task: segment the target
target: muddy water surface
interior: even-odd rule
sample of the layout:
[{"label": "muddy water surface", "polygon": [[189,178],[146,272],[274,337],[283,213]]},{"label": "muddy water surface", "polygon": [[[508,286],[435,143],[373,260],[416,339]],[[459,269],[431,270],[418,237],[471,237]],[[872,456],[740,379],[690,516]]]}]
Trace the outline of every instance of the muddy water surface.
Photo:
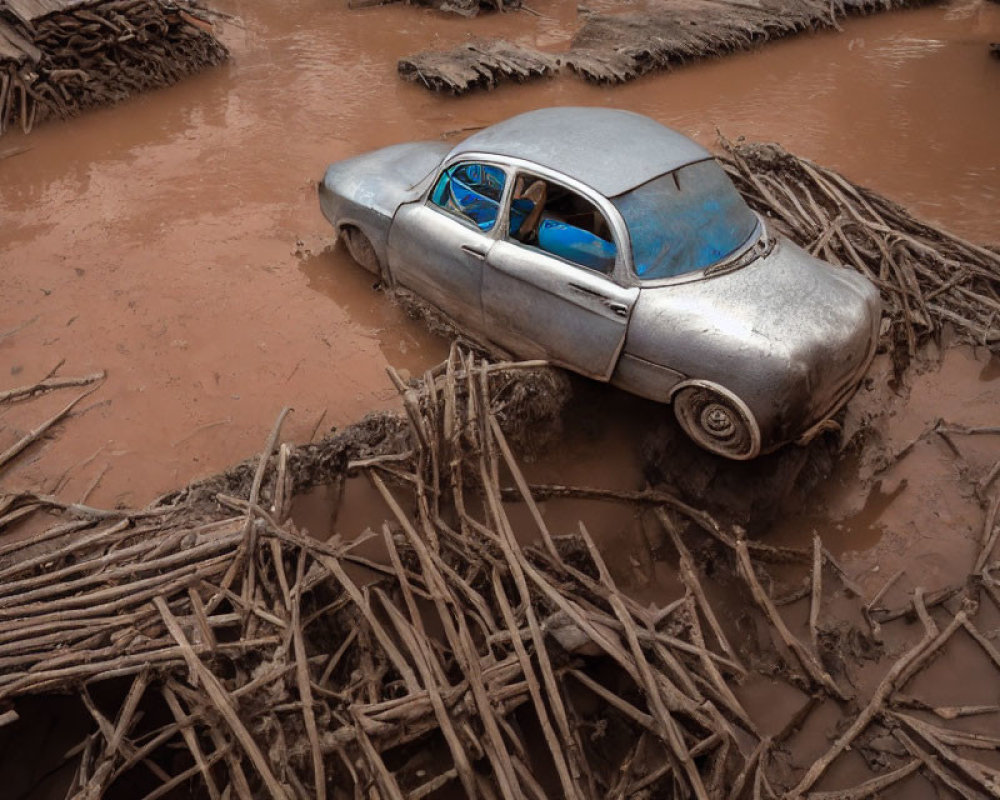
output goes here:
[{"label": "muddy water surface", "polygon": [[[10,486],[56,491],[68,500],[134,504],[251,455],[260,447],[282,405],[294,405],[285,437],[298,441],[397,402],[383,370],[388,363],[417,374],[443,357],[446,346],[386,301],[340,250],[329,250],[330,231],[316,208],[315,183],[328,161],[412,138],[450,137],[530,108],[556,104],[615,105],[649,114],[711,145],[716,132],[777,141],[898,199],[920,213],[976,240],[1000,240],[995,208],[1000,197],[1000,159],[994,133],[1000,126],[1000,67],[986,55],[986,42],[1000,38],[1000,7],[985,2],[963,2],[845,22],[844,31],[806,36],[611,89],[589,86],[571,75],[458,99],[436,96],[396,78],[395,59],[419,49],[455,45],[471,35],[502,35],[555,50],[566,47],[577,25],[576,3],[534,0],[537,16],[524,12],[465,20],[403,5],[355,11],[327,0],[293,0],[277,3],[220,0],[216,6],[242,20],[223,24],[222,36],[233,52],[233,63],[112,109],[2,140],[0,154],[27,149],[0,161],[0,377],[9,386],[32,382],[65,358],[62,375],[107,369],[108,382],[83,404],[57,440],[36,447],[4,476]],[[63,393],[4,410],[0,445],[5,446],[68,401]],[[608,484],[612,474],[639,477],[619,441],[616,459],[594,457],[586,483]],[[609,436],[638,436],[636,425],[620,431],[612,425]],[[569,451],[595,444],[570,435]]]}]

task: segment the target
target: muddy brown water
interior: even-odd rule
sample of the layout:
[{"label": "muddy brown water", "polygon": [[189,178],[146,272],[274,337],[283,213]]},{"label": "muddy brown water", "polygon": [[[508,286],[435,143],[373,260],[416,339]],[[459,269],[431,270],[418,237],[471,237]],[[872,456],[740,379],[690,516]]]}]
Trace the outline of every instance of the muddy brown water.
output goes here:
[{"label": "muddy brown water", "polygon": [[[534,2],[538,17],[525,12],[463,20],[404,5],[355,11],[321,0],[255,4],[223,0],[217,7],[242,19],[220,31],[233,52],[233,63],[121,105],[0,141],[0,152],[26,151],[0,161],[0,374],[10,386],[35,380],[64,358],[63,375],[106,368],[110,378],[57,441],[35,449],[4,477],[9,486],[44,488],[78,500],[106,469],[89,499],[96,504],[135,504],[255,453],[283,404],[295,406],[285,432],[293,441],[397,402],[383,368],[389,363],[417,374],[443,356],[445,346],[384,300],[341,251],[325,252],[331,233],[317,209],[314,187],[327,162],[382,145],[484,125],[523,110],[550,104],[616,105],[649,114],[711,145],[716,131],[773,141],[833,167],[977,241],[1000,239],[996,211],[1000,190],[1000,159],[994,134],[1000,124],[1000,69],[986,54],[986,42],[1000,37],[1000,5],[966,2],[847,21],[843,31],[805,36],[611,89],[591,86],[571,75],[458,99],[436,96],[395,77],[396,58],[422,48],[450,46],[471,35],[505,35],[555,49],[567,46],[577,22],[575,3]],[[66,402],[64,393],[3,411],[3,445]]]},{"label": "muddy brown water", "polygon": [[[65,358],[62,375],[108,370],[108,381],[48,440],[30,450],[2,476],[5,489],[39,489],[97,505],[136,504],[257,453],[282,405],[294,406],[284,437],[297,442],[398,403],[385,366],[418,374],[445,357],[447,345],[371,289],[371,279],[331,244],[330,230],[316,208],[315,183],[329,161],[408,139],[447,137],[544,105],[609,105],[640,111],[712,145],[716,133],[781,142],[787,149],[837,169],[973,241],[1000,241],[1000,147],[1000,64],[988,57],[987,42],[1000,40],[1000,5],[974,0],[844,22],[844,30],[804,36],[612,88],[593,87],[570,75],[458,99],[436,96],[396,78],[395,60],[422,48],[453,46],[473,34],[506,36],[556,50],[567,46],[578,22],[576,3],[532,0],[534,11],[463,20],[404,5],[354,11],[327,0],[289,0],[279,3],[220,0],[214,6],[243,20],[221,27],[233,63],[110,109],[0,140],[0,385],[30,384]],[[885,474],[873,475],[869,464],[847,459],[770,533],[775,541],[802,544],[817,530],[869,593],[902,565],[909,571],[888,598],[897,603],[918,579],[931,588],[964,575],[982,515],[974,500],[955,487],[955,460],[931,439]],[[632,489],[644,483],[637,453],[646,432],[668,409],[589,384],[571,409],[561,447],[525,467],[530,480]],[[909,400],[890,415],[883,434],[889,446],[901,447],[939,416],[968,424],[996,424],[1000,405],[1000,361],[954,349],[941,370],[915,376]],[[635,596],[654,602],[677,594],[676,576],[652,555],[655,543],[641,519],[606,504],[548,502],[544,513],[555,531],[568,533],[582,516]],[[68,401],[69,390],[0,410],[0,450]],[[743,687],[747,703],[760,711],[764,727],[779,729],[801,697],[778,683]],[[384,513],[360,481],[337,527],[348,536],[378,524]],[[296,518],[328,534],[329,497],[303,500]],[[986,440],[961,443],[972,469],[984,469],[998,454]],[[967,676],[988,683],[994,674],[978,663]],[[821,750],[825,731],[807,740]]]}]

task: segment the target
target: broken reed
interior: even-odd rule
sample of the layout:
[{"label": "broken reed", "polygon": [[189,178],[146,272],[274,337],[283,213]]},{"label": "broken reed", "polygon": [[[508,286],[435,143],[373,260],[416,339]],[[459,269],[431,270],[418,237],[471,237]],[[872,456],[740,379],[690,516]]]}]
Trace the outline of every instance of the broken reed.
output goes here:
[{"label": "broken reed", "polygon": [[[995,553],[1000,493],[987,478],[978,488],[990,502],[974,576],[958,591],[963,606],[940,629],[920,588],[899,613],[869,602],[857,615],[874,625],[914,613],[926,634],[897,661],[870,695],[855,696],[856,677],[842,661],[825,659],[824,595],[843,588],[841,569],[817,539],[808,551],[756,543],[664,491],[629,492],[527,484],[501,425],[552,389],[551,371],[536,364],[490,364],[455,346],[443,366],[408,385],[393,373],[407,422],[370,422],[303,449],[279,443],[283,411],[257,463],[168,496],[142,510],[101,510],[33,494],[8,495],[0,504],[0,531],[39,511],[59,511],[65,519],[30,541],[0,545],[0,725],[16,722],[19,697],[40,693],[76,693],[94,720],[92,732],[69,754],[77,766],[68,797],[97,799],[114,787],[142,785],[147,799],[189,784],[213,798],[361,796],[420,799],[452,783],[469,797],[798,797],[811,790],[845,749],[862,748],[872,726],[890,729],[902,749],[882,773],[854,788],[812,795],[845,800],[873,795],[917,772],[966,796],[996,791],[998,772],[964,754],[964,748],[999,749],[1000,740],[926,720],[998,712],[996,705],[938,709],[902,692],[960,628],[1000,667],[1000,654],[975,624],[980,596],[1000,602]],[[683,594],[663,607],[641,606],[620,589],[584,525],[564,537],[549,529],[537,502],[548,496],[597,499],[651,510],[678,557]],[[319,471],[342,487],[350,474],[369,481],[384,503],[386,523],[353,539],[316,540],[290,520],[292,499]],[[747,677],[789,680],[812,697],[776,736],[764,736],[733,690]],[[779,645],[777,663],[746,647],[713,601],[702,563],[707,552],[717,578],[729,573],[747,593],[747,610]],[[782,754],[817,708],[837,704],[852,721],[808,770],[789,773]],[[797,637],[780,612],[766,564],[797,564],[809,588],[809,641]],[[129,683],[116,709],[95,702],[90,687],[115,678]],[[508,512],[511,501],[525,505],[531,525],[517,530]],[[361,557],[357,545],[381,544],[382,558]],[[52,377],[11,397],[58,388]],[[995,432],[950,426],[949,435]],[[173,758],[178,748],[187,753],[187,766]]]},{"label": "broken reed", "polygon": [[788,153],[778,145],[743,142],[734,143],[722,138],[725,167],[749,205],[772,221],[780,231],[818,258],[858,270],[879,288],[889,326],[886,343],[898,365],[907,363],[927,337],[938,337],[944,325],[952,325],[961,340],[1000,353],[1000,251],[977,245],[919,220],[896,203],[850,181],[834,171]]},{"label": "broken reed", "polygon": [[189,3],[158,0],[101,0],[83,3],[55,2],[39,5],[35,16],[22,17],[18,15],[36,7],[29,3],[19,3],[17,11],[0,6],[0,102],[0,134],[15,124],[27,133],[36,124],[50,118],[67,118],[87,108],[111,104],[148,89],[169,85],[194,72],[227,59],[228,51],[213,35],[204,9],[197,9]]}]

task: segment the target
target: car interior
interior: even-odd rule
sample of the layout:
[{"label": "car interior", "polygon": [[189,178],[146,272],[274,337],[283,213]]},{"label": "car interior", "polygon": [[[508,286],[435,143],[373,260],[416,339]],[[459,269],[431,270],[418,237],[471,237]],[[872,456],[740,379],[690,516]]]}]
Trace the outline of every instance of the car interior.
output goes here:
[{"label": "car interior", "polygon": [[[519,173],[516,178],[509,216],[509,237],[525,246],[537,249],[583,267],[607,274],[613,270],[617,252],[607,220],[596,206],[578,193],[562,185],[528,173]],[[443,172],[431,194],[432,203],[470,221],[485,233],[492,230],[496,223],[506,180],[505,172],[499,167],[475,163],[465,163],[454,166]]]},{"label": "car interior", "polygon": [[613,270],[617,250],[607,220],[597,207],[578,193],[557,183],[526,173],[519,173],[516,179],[510,217],[509,234],[511,238],[525,245],[534,247],[578,265],[607,274]]}]

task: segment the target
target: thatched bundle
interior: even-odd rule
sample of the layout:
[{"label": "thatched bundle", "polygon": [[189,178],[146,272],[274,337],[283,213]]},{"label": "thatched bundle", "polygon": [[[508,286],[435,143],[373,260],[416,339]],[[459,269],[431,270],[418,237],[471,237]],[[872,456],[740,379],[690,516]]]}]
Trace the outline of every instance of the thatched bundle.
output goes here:
[{"label": "thatched bundle", "polygon": [[766,0],[742,3],[735,0],[671,0],[654,4],[642,10],[624,13],[588,13],[568,52],[556,53],[499,40],[481,41],[444,51],[425,51],[398,61],[400,76],[432,90],[460,95],[477,88],[491,89],[506,79],[519,82],[552,74],[564,64],[590,82],[620,84],[648,73],[706,57],[753,48],[765,42],[810,30],[839,27],[838,21],[847,16],[921,5],[928,0]]},{"label": "thatched bundle", "polygon": [[417,82],[431,90],[460,94],[477,87],[489,89],[504,81],[522,82],[554,73],[559,63],[556,57],[528,47],[500,40],[476,40],[447,52],[427,51],[398,61],[398,73],[406,80]]},{"label": "thatched bundle", "polygon": [[173,83],[186,75],[224,60],[229,53],[214,37],[203,13],[189,3],[155,0],[0,0],[0,134],[12,125],[18,125],[27,133],[35,123],[51,118],[65,118],[87,108],[114,103],[144,90]]},{"label": "thatched bundle", "polygon": [[749,49],[769,41],[807,31],[839,27],[838,21],[849,15],[872,13],[922,4],[925,0],[761,0],[755,3],[720,0],[668,0],[643,11],[589,15],[573,41],[565,63],[589,81],[601,83],[622,83],[649,72],[711,56]]}]

